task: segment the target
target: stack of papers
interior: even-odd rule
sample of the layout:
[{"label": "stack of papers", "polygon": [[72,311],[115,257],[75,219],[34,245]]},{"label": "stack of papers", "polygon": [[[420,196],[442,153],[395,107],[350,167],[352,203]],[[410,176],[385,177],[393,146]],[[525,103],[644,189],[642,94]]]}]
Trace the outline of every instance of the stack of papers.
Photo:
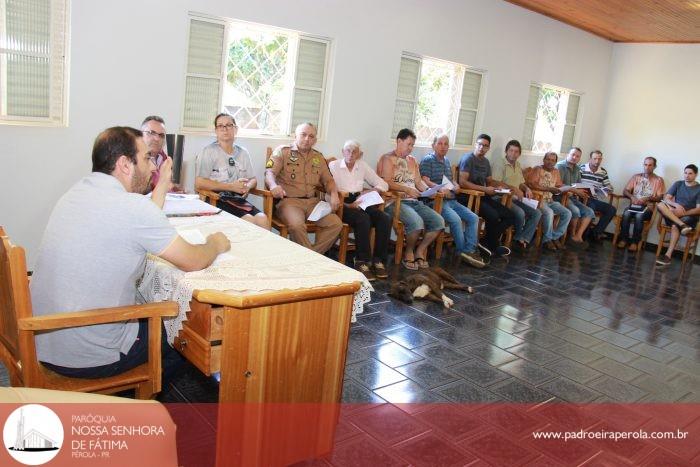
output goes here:
[{"label": "stack of papers", "polygon": [[356,201],[358,202],[359,207],[363,210],[365,210],[369,207],[373,205],[378,205],[383,203],[384,201],[380,195],[376,191],[372,190],[365,193],[358,197]]},{"label": "stack of papers", "polygon": [[324,217],[332,212],[332,207],[328,202],[324,201],[319,201],[310,214],[306,220],[312,221],[316,221]]},{"label": "stack of papers", "polygon": [[187,217],[202,216],[218,214],[221,210],[214,206],[201,202],[197,195],[183,195],[167,194],[163,209],[167,217]]}]

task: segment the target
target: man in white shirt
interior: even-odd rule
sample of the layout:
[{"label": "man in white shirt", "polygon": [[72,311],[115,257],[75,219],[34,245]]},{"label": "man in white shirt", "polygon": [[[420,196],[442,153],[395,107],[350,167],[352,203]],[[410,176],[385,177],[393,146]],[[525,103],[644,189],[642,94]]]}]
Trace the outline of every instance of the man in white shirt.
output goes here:
[{"label": "man in white shirt", "polygon": [[[339,192],[349,193],[345,199],[342,220],[353,228],[356,245],[355,267],[366,276],[368,280],[383,279],[388,277],[385,264],[387,260],[387,254],[392,222],[391,217],[380,209],[378,205],[369,206],[364,210],[359,207],[359,197],[368,191],[364,189],[365,182],[375,190],[379,192],[388,191],[388,184],[373,171],[361,158],[363,154],[359,142],[352,140],[347,140],[343,148],[343,159],[333,161],[329,163],[329,168]],[[375,242],[373,252],[370,243],[370,229],[375,227]]]}]

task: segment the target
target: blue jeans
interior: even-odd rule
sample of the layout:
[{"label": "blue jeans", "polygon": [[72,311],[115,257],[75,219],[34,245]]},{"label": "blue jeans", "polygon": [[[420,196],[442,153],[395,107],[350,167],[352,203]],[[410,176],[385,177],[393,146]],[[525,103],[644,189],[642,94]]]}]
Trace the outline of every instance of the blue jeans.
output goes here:
[{"label": "blue jeans", "polygon": [[533,237],[542,216],[541,212],[517,200],[512,201],[511,211],[515,217],[515,231],[514,240],[531,243]]},{"label": "blue jeans", "polygon": [[[406,235],[418,230],[426,229],[426,232],[436,231],[444,229],[445,224],[442,216],[430,207],[417,200],[402,200],[399,215],[400,222],[404,223]],[[393,216],[395,203],[393,203],[385,209],[389,216]]]},{"label": "blue jeans", "polygon": [[587,206],[579,200],[571,196],[568,201],[566,207],[571,212],[573,220],[581,217],[594,219],[595,215],[594,210]]},{"label": "blue jeans", "polygon": [[[572,212],[556,201],[550,202],[543,202],[541,207],[539,208],[542,213],[543,233],[543,242],[547,242],[561,238],[564,234],[572,217]],[[553,230],[553,221],[555,215],[559,215],[559,221],[556,230]]]},{"label": "blue jeans", "polygon": [[458,254],[463,252],[467,253],[476,252],[478,236],[478,228],[479,216],[461,204],[455,199],[445,199],[443,202],[441,215],[448,226],[455,242],[455,247]]}]

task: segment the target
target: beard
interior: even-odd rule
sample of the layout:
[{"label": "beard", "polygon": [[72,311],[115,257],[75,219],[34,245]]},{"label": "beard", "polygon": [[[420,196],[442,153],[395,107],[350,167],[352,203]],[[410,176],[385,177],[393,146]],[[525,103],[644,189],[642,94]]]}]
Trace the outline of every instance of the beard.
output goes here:
[{"label": "beard", "polygon": [[150,188],[152,175],[149,171],[148,175],[144,175],[136,172],[132,180],[131,187],[131,192],[136,193],[143,194],[147,194],[150,190]]}]

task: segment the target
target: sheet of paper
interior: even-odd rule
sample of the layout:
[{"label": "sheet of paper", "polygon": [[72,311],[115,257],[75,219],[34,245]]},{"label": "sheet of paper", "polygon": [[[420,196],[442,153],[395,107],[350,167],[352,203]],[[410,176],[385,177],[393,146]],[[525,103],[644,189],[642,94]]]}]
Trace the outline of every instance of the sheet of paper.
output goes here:
[{"label": "sheet of paper", "polygon": [[312,221],[316,221],[329,214],[332,212],[331,206],[328,202],[324,201],[320,201],[314,208],[306,220]]},{"label": "sheet of paper", "polygon": [[419,195],[421,197],[429,198],[435,196],[437,193],[443,186],[442,184],[437,184],[431,187],[430,187]]},{"label": "sheet of paper", "polygon": [[361,195],[357,199],[359,206],[362,210],[366,210],[369,206],[382,204],[384,201],[380,195],[376,191],[372,190]]},{"label": "sheet of paper", "polygon": [[454,184],[444,175],[443,176],[441,183],[443,186],[444,187],[449,189],[450,190],[454,190],[455,188]]},{"label": "sheet of paper", "polygon": [[206,243],[206,239],[204,235],[198,230],[194,229],[189,229],[185,230],[182,230],[178,232],[180,236],[186,241],[191,244],[202,244]]},{"label": "sheet of paper", "polygon": [[502,188],[497,188],[496,190],[495,188],[495,193],[502,194],[507,194],[511,193],[511,191],[510,189]]},{"label": "sheet of paper", "polygon": [[524,197],[520,199],[520,203],[521,202],[529,206],[534,209],[537,209],[539,204],[537,200],[529,198]]},{"label": "sheet of paper", "polygon": [[199,195],[197,194],[175,193],[167,193],[166,196],[166,200],[174,201],[183,200],[195,200],[199,199]]},{"label": "sheet of paper", "polygon": [[193,215],[200,214],[212,214],[220,212],[219,208],[203,202],[198,199],[170,199],[166,198],[163,209],[166,215],[184,215],[189,214]]}]

